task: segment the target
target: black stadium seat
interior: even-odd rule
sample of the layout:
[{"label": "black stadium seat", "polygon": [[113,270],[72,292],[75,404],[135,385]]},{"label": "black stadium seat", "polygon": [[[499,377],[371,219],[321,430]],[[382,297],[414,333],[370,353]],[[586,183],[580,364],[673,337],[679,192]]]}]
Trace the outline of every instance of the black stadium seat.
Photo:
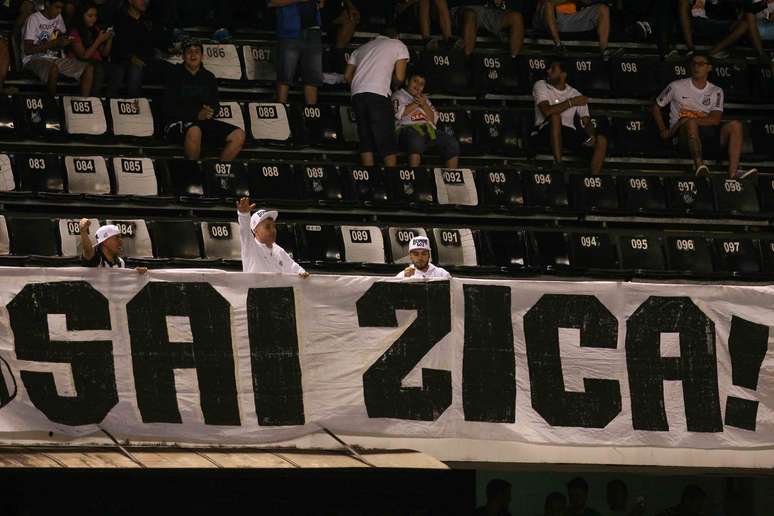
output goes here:
[{"label": "black stadium seat", "polygon": [[480,261],[482,266],[491,266],[512,272],[524,270],[526,266],[526,250],[525,235],[523,231],[492,230],[481,232],[480,237],[481,248]]},{"label": "black stadium seat", "polygon": [[180,159],[172,159],[165,162],[163,168],[159,160],[156,161],[157,168],[162,168],[162,170],[157,171],[158,175],[165,178],[162,182],[162,189],[164,194],[185,197],[196,197],[204,195],[204,178],[202,171],[197,162]]},{"label": "black stadium seat", "polygon": [[621,265],[623,269],[632,272],[655,272],[664,271],[666,268],[663,237],[659,236],[644,234],[631,233],[629,234],[623,234],[618,236],[618,245],[621,255]]},{"label": "black stadium seat", "polygon": [[472,79],[477,95],[489,93],[511,94],[519,90],[519,71],[516,62],[507,54],[499,54],[488,52],[480,53],[476,52],[471,56],[472,62]]},{"label": "black stadium seat", "polygon": [[341,130],[339,126],[339,120],[338,107],[333,105],[323,105],[320,104],[312,106],[303,106],[298,108],[301,115],[301,132],[299,138],[301,144],[318,147],[335,146],[341,142]]},{"label": "black stadium seat", "polygon": [[13,97],[6,95],[0,95],[0,137],[7,139],[11,139],[20,136],[19,132],[17,131],[19,128],[16,119]]},{"label": "black stadium seat", "polygon": [[31,154],[25,155],[17,155],[15,165],[20,182],[19,187],[20,190],[36,192],[65,192],[65,187],[64,178],[65,174],[62,168],[60,157],[55,155]]},{"label": "black stadium seat", "polygon": [[768,238],[760,239],[759,243],[761,254],[761,259],[762,271],[770,274],[774,274],[774,239]]},{"label": "black stadium seat", "polygon": [[556,231],[552,232],[546,231],[532,231],[528,233],[528,249],[529,265],[542,271],[549,272],[567,270],[570,265],[569,247],[566,234]]},{"label": "black stadium seat", "polygon": [[296,228],[294,224],[278,223],[277,226],[277,237],[276,241],[288,254],[292,258],[297,259],[298,251],[298,245],[296,237]]},{"label": "black stadium seat", "polygon": [[619,204],[617,188],[617,176],[605,175],[584,176],[575,174],[570,177],[570,189],[574,197],[574,208],[589,212],[607,212],[619,209]]},{"label": "black stadium seat", "polygon": [[770,118],[758,119],[752,121],[752,135],[753,145],[756,153],[770,158],[774,158],[774,121]]},{"label": "black stadium seat", "polygon": [[770,66],[754,65],[751,68],[751,74],[752,80],[751,85],[753,98],[765,102],[770,102],[774,101],[774,74]]},{"label": "black stadium seat", "polygon": [[678,62],[664,61],[660,63],[659,74],[660,83],[657,89],[659,94],[670,83],[675,80],[683,79],[689,77],[691,71],[689,62]]},{"label": "black stadium seat", "polygon": [[271,200],[294,201],[299,200],[299,189],[294,170],[292,165],[279,163],[259,162],[250,162],[248,168],[249,190],[253,199],[262,200]]},{"label": "black stadium seat", "polygon": [[668,236],[666,242],[667,258],[670,271],[685,274],[696,274],[705,275],[713,272],[712,250],[706,238],[699,236],[681,236]]},{"label": "black stadium seat", "polygon": [[676,211],[690,213],[710,213],[714,211],[714,204],[712,186],[708,178],[680,177],[666,177],[664,181],[668,204],[670,209]]},{"label": "black stadium seat", "polygon": [[618,183],[623,208],[630,212],[651,213],[666,210],[666,200],[662,178],[651,176],[628,176],[619,178]]},{"label": "black stadium seat", "polygon": [[429,170],[423,167],[401,167],[399,168],[384,168],[384,173],[385,181],[387,182],[390,201],[403,206],[428,205],[434,202],[435,198],[434,178]]},{"label": "black stadium seat", "polygon": [[653,74],[653,70],[658,68],[658,62],[657,58],[646,57],[627,56],[611,59],[612,91],[619,97],[636,98],[649,97],[658,93],[657,77]]},{"label": "black stadium seat", "polygon": [[662,142],[655,124],[649,114],[634,113],[629,115],[616,115],[611,118],[611,129],[612,141],[616,155],[629,157],[633,155],[644,156],[662,155],[670,152],[670,146]]},{"label": "black stadium seat", "polygon": [[421,56],[420,66],[426,76],[428,92],[437,93],[453,94],[458,95],[466,91],[468,87],[468,74],[465,67],[465,58],[461,49],[446,50],[442,49],[424,51]]},{"label": "black stadium seat", "polygon": [[714,250],[716,262],[715,269],[719,272],[742,274],[755,274],[761,271],[760,253],[755,241],[742,235],[735,238],[713,238]]},{"label": "black stadium seat", "polygon": [[454,108],[436,106],[438,113],[438,131],[444,131],[448,127],[460,143],[463,154],[468,154],[475,151],[474,145],[474,134],[473,125],[470,118],[470,113],[466,110]]},{"label": "black stadium seat", "polygon": [[224,162],[217,160],[205,160],[200,162],[201,171],[204,178],[204,191],[206,196],[213,197],[238,198],[250,196],[250,192],[247,177],[247,167],[245,163],[236,161],[232,162]]},{"label": "black stadium seat", "polygon": [[297,226],[299,231],[298,235],[301,248],[300,257],[303,262],[323,264],[335,264],[343,261],[343,252],[340,234],[335,226],[327,225],[305,224],[300,224]]},{"label": "black stadium seat", "polygon": [[525,202],[531,208],[541,210],[549,211],[566,209],[569,205],[566,185],[564,175],[559,172],[555,172],[539,170],[535,171],[525,171],[522,175],[524,183]]},{"label": "black stadium seat", "polygon": [[591,96],[589,95],[599,94],[606,95],[611,91],[610,70],[607,64],[599,57],[584,56],[582,57],[572,57],[565,59],[567,68],[567,82],[579,91],[583,95]]},{"label": "black stadium seat", "polygon": [[520,112],[509,110],[492,110],[471,111],[473,126],[475,146],[470,150],[476,153],[487,153],[501,155],[516,155],[520,149],[524,134]]},{"label": "black stadium seat", "polygon": [[321,204],[336,203],[343,200],[343,191],[339,175],[338,167],[327,164],[311,164],[307,165],[296,165],[296,171],[302,175],[304,198],[310,201],[315,201]]},{"label": "black stadium seat", "polygon": [[517,60],[517,66],[519,70],[520,88],[520,92],[531,94],[535,82],[546,79],[547,69],[550,63],[550,58],[541,55],[521,54]]},{"label": "black stadium seat", "polygon": [[767,213],[774,213],[774,175],[765,175],[761,174],[758,178],[758,187],[761,203],[761,211]]},{"label": "black stadium seat", "polygon": [[619,269],[619,265],[618,252],[616,246],[616,242],[607,233],[593,232],[572,232],[567,235],[570,253],[570,264],[572,268],[580,271],[591,270],[602,270],[613,271]]},{"label": "black stadium seat", "polygon": [[349,167],[342,167],[341,172],[341,179],[344,186],[345,200],[367,206],[383,204],[388,201],[387,189],[385,183],[382,169],[375,167],[364,167],[353,166]]},{"label": "black stadium seat", "polygon": [[56,223],[51,219],[45,218],[14,218],[8,217],[6,221],[10,242],[10,252],[14,255],[59,256],[59,242]]},{"label": "black stadium seat", "polygon": [[153,221],[150,226],[153,244],[154,254],[155,258],[172,259],[201,259],[200,238],[196,225],[190,221]]},{"label": "black stadium seat", "polygon": [[750,90],[749,75],[746,63],[742,62],[717,62],[713,65],[709,80],[713,83],[723,88],[726,101],[742,101],[750,98]]},{"label": "black stadium seat", "polygon": [[21,121],[22,128],[25,135],[32,138],[41,137],[49,138],[62,136],[65,130],[64,119],[60,97],[35,96],[20,96],[16,96],[18,113],[16,121]]},{"label": "black stadium seat", "polygon": [[760,212],[760,207],[755,180],[751,178],[740,180],[714,175],[712,179],[713,190],[715,195],[716,205],[718,210],[724,213],[737,214],[737,213],[754,214]]},{"label": "black stadium seat", "polygon": [[524,196],[522,184],[521,171],[504,168],[493,168],[486,169],[479,169],[477,175],[478,182],[479,202],[482,206],[488,207],[492,209],[511,210],[519,209],[524,207]]}]

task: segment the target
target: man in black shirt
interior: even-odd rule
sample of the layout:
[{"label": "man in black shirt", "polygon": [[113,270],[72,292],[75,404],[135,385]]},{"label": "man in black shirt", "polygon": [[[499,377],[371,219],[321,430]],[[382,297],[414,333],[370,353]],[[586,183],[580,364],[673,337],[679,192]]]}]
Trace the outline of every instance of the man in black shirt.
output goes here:
[{"label": "man in black shirt", "polygon": [[106,225],[99,228],[96,233],[96,237],[97,245],[93,246],[89,237],[90,220],[83,217],[80,221],[80,236],[82,247],[82,263],[84,267],[105,268],[125,268],[125,261],[119,256],[122,249],[122,240],[121,233],[118,227],[114,225]]},{"label": "man in black shirt", "polygon": [[202,45],[199,41],[190,40],[183,43],[183,63],[173,67],[168,74],[165,86],[164,109],[165,124],[164,129],[166,137],[173,142],[183,143],[186,159],[196,160],[200,157],[202,144],[224,146],[219,158],[224,161],[230,161],[236,158],[241,150],[245,140],[245,134],[243,130],[232,125],[215,119],[219,109],[219,102],[217,81],[214,75],[202,66]]}]

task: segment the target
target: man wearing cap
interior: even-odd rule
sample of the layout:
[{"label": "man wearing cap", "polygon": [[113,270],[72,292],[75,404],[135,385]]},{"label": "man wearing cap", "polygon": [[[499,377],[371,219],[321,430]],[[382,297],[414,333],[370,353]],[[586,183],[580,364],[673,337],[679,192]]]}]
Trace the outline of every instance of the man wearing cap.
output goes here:
[{"label": "man wearing cap", "polygon": [[251,216],[251,212],[255,207],[248,198],[244,197],[237,202],[238,217],[241,245],[241,254],[244,272],[260,273],[265,272],[274,272],[290,274],[297,274],[303,278],[309,277],[308,273],[293,260],[283,248],[276,243],[276,220],[278,216],[278,211],[261,209]]},{"label": "man wearing cap", "polygon": [[183,63],[173,67],[167,77],[164,100],[164,130],[166,138],[175,143],[183,143],[185,157],[189,160],[198,160],[201,154],[202,145],[223,147],[219,157],[223,161],[232,161],[238,156],[245,141],[245,134],[243,130],[233,125],[216,119],[219,109],[218,85],[215,76],[202,66],[203,48],[201,43],[195,40],[187,40],[183,45]]},{"label": "man wearing cap", "polygon": [[430,262],[431,256],[429,238],[422,236],[418,236],[411,239],[409,246],[409,254],[412,264],[398,274],[396,277],[404,279],[412,278],[425,279],[451,279],[450,273],[443,268],[437,267]]},{"label": "man wearing cap", "polygon": [[[79,221],[80,231],[80,236],[82,247],[82,264],[84,267],[103,268],[126,268],[125,262],[119,255],[122,249],[122,238],[121,233],[118,227],[114,225],[104,225],[99,228],[96,233],[96,246],[93,246],[89,237],[89,230],[91,223],[90,219],[84,218]],[[141,274],[147,272],[147,268],[143,267],[137,267],[137,272]]]}]

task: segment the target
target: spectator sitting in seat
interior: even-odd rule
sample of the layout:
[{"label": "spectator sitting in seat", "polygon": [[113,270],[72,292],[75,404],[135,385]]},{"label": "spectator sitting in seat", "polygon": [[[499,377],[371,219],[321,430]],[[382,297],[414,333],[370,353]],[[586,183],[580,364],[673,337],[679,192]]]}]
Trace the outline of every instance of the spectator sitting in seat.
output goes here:
[{"label": "spectator sitting in seat", "polygon": [[398,26],[403,30],[406,25],[405,31],[415,31],[416,23],[418,22],[419,31],[423,38],[425,43],[430,43],[431,33],[431,6],[434,8],[444,41],[451,43],[453,39],[452,34],[451,18],[448,4],[448,0],[398,0],[394,10]]},{"label": "spectator sitting in seat", "polygon": [[450,0],[454,6],[451,10],[452,17],[459,28],[462,35],[464,52],[466,56],[470,56],[475,48],[478,28],[482,27],[488,32],[498,38],[504,30],[509,30],[509,48],[511,57],[515,58],[520,53],[524,42],[524,20],[522,15],[518,10],[518,4],[513,0]]},{"label": "spectator sitting in seat", "polygon": [[642,40],[647,41],[653,37],[658,47],[659,54],[663,60],[675,60],[682,59],[677,50],[673,49],[673,35],[677,10],[676,5],[673,0],[620,0],[618,6],[619,10],[613,14],[613,19],[622,18],[627,21],[627,25],[637,30]]},{"label": "spectator sitting in seat", "polygon": [[317,104],[317,89],[322,83],[322,49],[320,4],[320,0],[267,0],[269,7],[275,8],[276,16],[278,46],[277,51],[277,100],[281,103],[287,103],[289,88],[294,82],[299,61],[301,65],[301,74],[304,85],[304,98],[307,105]]},{"label": "spectator sitting in seat", "polygon": [[430,243],[428,238],[423,236],[413,237],[409,244],[409,254],[412,264],[399,273],[395,277],[405,279],[411,278],[422,279],[451,279],[451,275],[444,269],[436,266],[431,263]]},{"label": "spectator sitting in seat", "polygon": [[232,125],[215,119],[219,106],[218,86],[215,76],[202,66],[202,45],[199,41],[189,40],[183,43],[183,63],[177,65],[170,71],[165,87],[164,109],[165,117],[165,136],[174,142],[183,143],[186,159],[195,160],[200,158],[202,145],[225,145],[220,155],[221,160],[230,161],[236,158],[241,150],[245,140],[245,134],[243,130]]},{"label": "spectator sitting in seat", "polygon": [[566,54],[566,50],[561,43],[560,33],[567,32],[584,32],[596,29],[598,35],[601,54],[605,61],[609,60],[613,53],[608,47],[610,28],[610,9],[605,3],[599,3],[594,0],[539,0],[533,21],[534,28],[548,31],[555,44],[555,50],[560,55]]},{"label": "spectator sitting in seat", "polygon": [[62,49],[71,45],[71,40],[66,37],[66,28],[61,15],[63,4],[62,0],[46,0],[44,10],[32,13],[26,21],[23,37],[24,43],[23,68],[33,73],[44,83],[47,84],[48,93],[52,95],[56,93],[57,83],[60,74],[80,81],[81,95],[87,96],[92,92],[93,74],[93,67],[89,64],[73,58],[62,57]]},{"label": "spectator sitting in seat", "polygon": [[[591,161],[591,174],[599,174],[603,167],[607,149],[607,138],[603,135],[597,134],[591,121],[588,106],[588,99],[566,82],[567,73],[563,62],[554,60],[547,69],[547,80],[537,81],[533,88],[533,97],[535,105],[535,127],[531,135],[533,145],[540,146],[550,145],[556,165],[561,164],[563,146],[576,151],[593,150]],[[576,128],[575,121],[576,114],[579,118],[585,132]]]},{"label": "spectator sitting in seat", "polygon": [[[121,233],[118,227],[114,225],[105,225],[100,227],[96,233],[96,246],[93,246],[89,237],[89,229],[92,222],[88,219],[84,218],[79,221],[80,231],[80,238],[82,246],[82,264],[84,267],[103,268],[126,268],[125,262],[120,255],[122,248],[122,238]],[[137,267],[137,272],[141,274],[147,272],[147,268],[143,267]]]},{"label": "spectator sitting in seat", "polygon": [[[696,52],[691,59],[691,77],[674,81],[658,96],[656,102],[652,107],[652,113],[661,137],[666,142],[678,140],[681,151],[693,158],[695,175],[701,177],[709,174],[709,170],[703,160],[703,148],[716,149],[726,147],[729,161],[728,172],[730,178],[743,178],[755,173],[757,169],[743,170],[739,169],[740,158],[743,142],[743,125],[737,120],[722,122],[724,103],[724,91],[707,80],[712,67],[709,55]],[[669,128],[665,125],[661,109],[670,105]]]},{"label": "spectator sitting in seat", "polygon": [[378,37],[355,50],[350,56],[345,73],[345,80],[351,83],[352,103],[358,130],[362,166],[374,166],[374,150],[381,156],[386,166],[395,166],[397,146],[396,142],[394,112],[390,100],[392,82],[399,84],[404,83],[409,54],[406,45],[396,38],[395,27],[388,27]]},{"label": "spectator sitting in seat", "polygon": [[409,165],[413,167],[419,166],[423,155],[428,145],[434,145],[438,151],[447,168],[457,168],[459,159],[460,148],[459,143],[453,134],[449,134],[445,132],[437,132],[436,124],[438,119],[438,113],[424,92],[425,78],[419,71],[408,74],[405,87],[393,93],[392,97],[397,125],[399,146],[409,154]]},{"label": "spectator sitting in seat", "polygon": [[544,516],[566,516],[567,505],[566,498],[561,492],[552,492],[546,497],[544,505]]},{"label": "spectator sitting in seat", "polygon": [[488,482],[486,489],[486,494],[487,502],[485,506],[480,507],[475,511],[474,516],[510,516],[509,507],[511,500],[511,484],[505,480],[496,478]]},{"label": "spectator sitting in seat", "polygon": [[107,61],[111,51],[114,32],[110,30],[102,30],[97,24],[98,9],[95,3],[90,1],[84,3],[79,9],[75,17],[75,22],[73,27],[67,35],[72,42],[70,56],[78,59],[83,62],[90,63],[94,68],[94,76],[92,90],[90,95],[94,96],[98,95],[104,83],[104,79],[110,65]]}]

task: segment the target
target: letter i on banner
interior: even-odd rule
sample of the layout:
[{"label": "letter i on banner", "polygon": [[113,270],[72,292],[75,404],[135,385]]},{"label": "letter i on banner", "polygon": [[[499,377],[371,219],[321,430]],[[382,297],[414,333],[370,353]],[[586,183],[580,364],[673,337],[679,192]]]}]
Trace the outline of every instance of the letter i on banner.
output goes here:
[{"label": "letter i on banner", "polygon": [[[733,315],[728,344],[732,369],[732,384],[754,391],[757,390],[761,366],[768,350],[769,327],[751,322]],[[726,402],[725,425],[748,430],[755,431],[758,406],[758,401],[744,399],[733,396],[728,396]]]}]

